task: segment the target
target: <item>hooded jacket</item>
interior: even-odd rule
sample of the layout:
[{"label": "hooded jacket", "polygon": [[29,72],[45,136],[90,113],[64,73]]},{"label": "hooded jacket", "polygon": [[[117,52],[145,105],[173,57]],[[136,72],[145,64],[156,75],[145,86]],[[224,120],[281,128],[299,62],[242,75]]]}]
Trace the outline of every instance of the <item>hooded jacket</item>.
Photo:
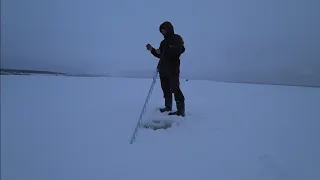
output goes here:
[{"label": "hooded jacket", "polygon": [[178,75],[179,77],[180,71],[180,58],[181,54],[185,52],[184,42],[182,38],[179,34],[175,34],[173,25],[170,22],[166,21],[159,26],[159,30],[161,33],[161,29],[165,29],[166,31],[166,35],[165,33],[164,38],[161,42],[159,47],[160,53],[161,54],[157,54],[155,49],[152,49],[151,53],[155,56],[155,57],[160,58],[158,66],[158,68],[160,75],[165,76],[171,76]]}]

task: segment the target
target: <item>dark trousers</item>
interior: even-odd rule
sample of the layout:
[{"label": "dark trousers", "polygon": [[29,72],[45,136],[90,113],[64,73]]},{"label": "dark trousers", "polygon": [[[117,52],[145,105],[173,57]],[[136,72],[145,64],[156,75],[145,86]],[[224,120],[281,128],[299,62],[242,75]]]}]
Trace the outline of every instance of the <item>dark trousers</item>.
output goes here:
[{"label": "dark trousers", "polygon": [[184,96],[180,88],[180,85],[179,76],[164,76],[160,75],[161,87],[163,91],[163,94],[164,98],[172,99],[172,94],[174,94],[174,98],[176,102],[181,102],[185,100]]}]

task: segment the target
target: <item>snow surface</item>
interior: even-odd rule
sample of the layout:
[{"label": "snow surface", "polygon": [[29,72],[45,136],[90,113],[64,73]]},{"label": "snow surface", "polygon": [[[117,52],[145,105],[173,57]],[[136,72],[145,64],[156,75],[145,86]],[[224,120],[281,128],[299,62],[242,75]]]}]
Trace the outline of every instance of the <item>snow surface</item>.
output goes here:
[{"label": "snow surface", "polygon": [[[129,142],[151,83],[151,79],[115,78],[88,78],[52,76],[1,76],[1,180],[19,180],[23,179],[42,180],[132,179],[147,180],[181,179],[222,180],[316,180],[320,179],[320,135],[320,89],[316,88],[220,83],[205,81],[182,81],[181,85],[186,97],[187,116],[182,124],[163,130],[140,129],[135,144],[129,144]],[[149,114],[164,103],[158,81],[147,110]]]}]

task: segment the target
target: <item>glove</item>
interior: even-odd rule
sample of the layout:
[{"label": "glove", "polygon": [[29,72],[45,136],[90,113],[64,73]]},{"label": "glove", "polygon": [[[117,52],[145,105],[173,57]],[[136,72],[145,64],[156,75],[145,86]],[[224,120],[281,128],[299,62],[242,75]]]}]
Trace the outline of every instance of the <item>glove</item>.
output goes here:
[{"label": "glove", "polygon": [[146,46],[147,50],[151,51],[153,48],[150,44],[147,44]]}]

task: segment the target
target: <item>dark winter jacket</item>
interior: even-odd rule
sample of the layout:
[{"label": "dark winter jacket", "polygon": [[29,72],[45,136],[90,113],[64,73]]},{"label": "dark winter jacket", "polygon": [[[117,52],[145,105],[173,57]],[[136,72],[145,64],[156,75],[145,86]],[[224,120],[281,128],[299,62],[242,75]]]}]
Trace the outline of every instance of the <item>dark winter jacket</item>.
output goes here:
[{"label": "dark winter jacket", "polygon": [[160,44],[159,51],[160,49],[161,54],[157,54],[155,49],[152,49],[151,53],[155,56],[155,57],[160,58],[158,66],[158,68],[160,75],[165,76],[179,76],[180,72],[180,57],[182,53],[184,53],[185,49],[184,45],[184,41],[180,35],[176,34],[175,34],[173,25],[170,22],[166,21],[160,25],[159,29],[160,33],[162,28],[166,30],[166,35],[164,35],[164,39]]}]

